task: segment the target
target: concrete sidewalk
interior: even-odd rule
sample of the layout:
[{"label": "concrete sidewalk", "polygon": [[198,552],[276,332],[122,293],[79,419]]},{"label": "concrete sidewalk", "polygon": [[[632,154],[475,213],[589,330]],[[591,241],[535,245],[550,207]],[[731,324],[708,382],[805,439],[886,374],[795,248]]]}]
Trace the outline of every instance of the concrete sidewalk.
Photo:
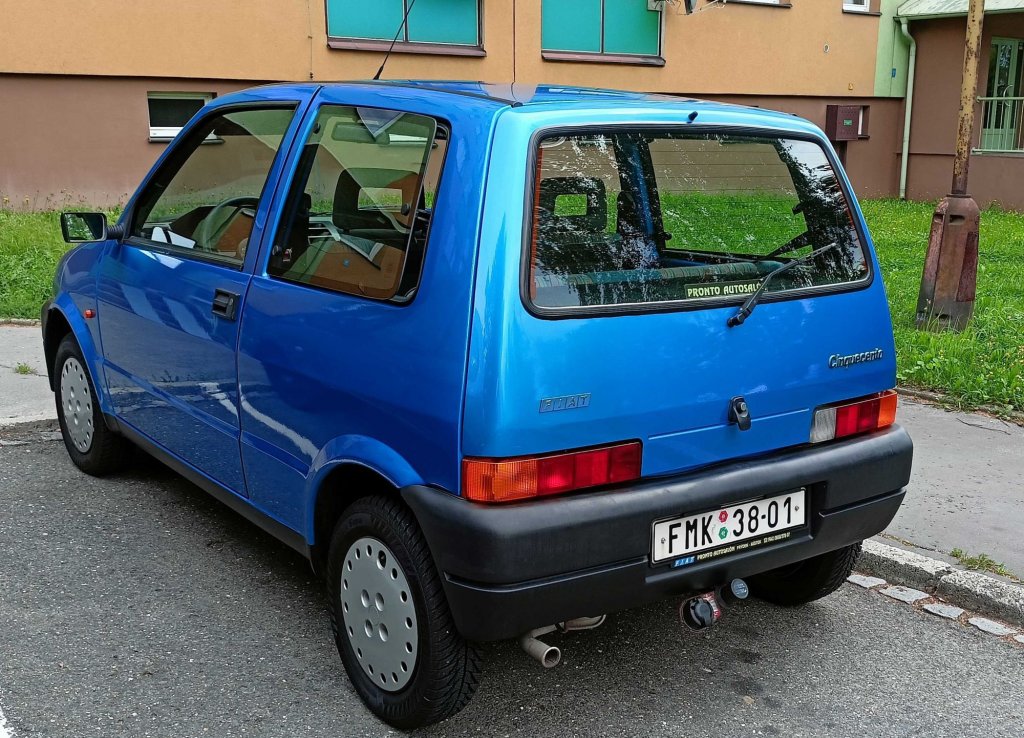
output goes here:
[{"label": "concrete sidewalk", "polygon": [[[985,553],[1020,577],[1024,577],[1024,549],[1019,540],[1024,527],[1022,483],[1024,479],[1024,428],[977,414],[951,412],[902,398],[898,418],[913,436],[916,447],[914,473],[905,503],[886,533],[913,546],[947,554],[957,547],[973,555]],[[11,421],[55,418],[54,400],[46,379],[39,326],[0,325],[0,425]],[[35,373],[23,376],[14,370],[19,363],[27,364]]]},{"label": "concrete sidewalk", "polygon": [[953,412],[901,398],[897,419],[911,434],[915,443],[915,457],[912,481],[905,501],[886,533],[915,546],[947,553],[958,547],[971,555],[983,553],[1004,564],[1016,577],[1024,577],[1024,548],[1021,544],[1021,535],[1024,530],[1024,427],[977,414]]},{"label": "concrete sidewalk", "polygon": [[[0,426],[14,422],[23,422],[33,420],[56,419],[54,399],[46,377],[41,332],[39,325],[0,325]],[[20,373],[19,369],[23,371],[27,369],[28,373]]]}]

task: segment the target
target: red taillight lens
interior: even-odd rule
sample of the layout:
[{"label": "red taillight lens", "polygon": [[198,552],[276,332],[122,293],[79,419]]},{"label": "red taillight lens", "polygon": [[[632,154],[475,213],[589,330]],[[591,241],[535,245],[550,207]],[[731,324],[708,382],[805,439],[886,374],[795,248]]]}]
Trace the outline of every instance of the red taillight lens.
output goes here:
[{"label": "red taillight lens", "polygon": [[835,406],[816,409],[809,442],[816,443],[875,430],[890,426],[895,422],[897,403],[897,394],[893,389],[877,395],[853,402]]},{"label": "red taillight lens", "polygon": [[599,448],[541,456],[504,459],[465,458],[462,463],[463,493],[467,499],[482,502],[505,502],[556,494],[609,484],[631,481],[640,478],[642,447],[640,441]]}]

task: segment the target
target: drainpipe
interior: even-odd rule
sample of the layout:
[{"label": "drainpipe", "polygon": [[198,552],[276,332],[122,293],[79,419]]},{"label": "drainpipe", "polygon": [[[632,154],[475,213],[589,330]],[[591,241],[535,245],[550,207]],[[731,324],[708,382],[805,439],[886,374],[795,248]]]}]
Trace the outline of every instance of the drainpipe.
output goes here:
[{"label": "drainpipe", "polygon": [[914,94],[914,83],[916,66],[917,46],[915,39],[910,35],[908,20],[904,18],[899,18],[902,34],[910,43],[907,85],[905,103],[905,113],[899,189],[899,199],[906,199],[907,179],[911,125]]}]

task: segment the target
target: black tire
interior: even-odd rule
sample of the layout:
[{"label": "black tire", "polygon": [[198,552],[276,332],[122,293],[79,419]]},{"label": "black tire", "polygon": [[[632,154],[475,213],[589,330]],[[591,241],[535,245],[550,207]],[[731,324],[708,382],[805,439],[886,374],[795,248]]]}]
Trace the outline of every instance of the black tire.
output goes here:
[{"label": "black tire", "polygon": [[[72,461],[81,471],[94,476],[103,476],[119,470],[126,464],[131,452],[130,442],[106,426],[98,401],[94,383],[89,373],[87,364],[73,335],[69,334],[61,340],[55,355],[53,374],[57,416],[65,446]],[[86,413],[91,424],[91,433],[88,439],[88,447],[84,449],[77,447],[69,425],[69,410],[62,393],[62,377],[66,368],[76,365],[67,363],[72,360],[81,369],[79,382],[88,389],[87,407],[91,406],[91,413]],[[84,398],[78,398],[73,401],[79,403]]]},{"label": "black tire", "polygon": [[858,543],[752,577],[748,581],[752,594],[766,601],[783,606],[799,606],[822,598],[836,591],[851,573],[861,553],[862,543]]},{"label": "black tire", "polygon": [[[441,582],[426,542],[411,512],[397,499],[381,494],[358,499],[344,511],[334,531],[329,550],[326,574],[331,624],[339,654],[354,688],[368,708],[384,722],[401,729],[411,729],[439,722],[457,713],[470,701],[479,684],[481,660],[477,649],[456,631]],[[415,610],[418,639],[412,675],[399,691],[385,691],[361,666],[346,628],[341,591],[346,559],[355,542],[366,537],[374,538],[385,545],[397,560],[407,581]]]}]

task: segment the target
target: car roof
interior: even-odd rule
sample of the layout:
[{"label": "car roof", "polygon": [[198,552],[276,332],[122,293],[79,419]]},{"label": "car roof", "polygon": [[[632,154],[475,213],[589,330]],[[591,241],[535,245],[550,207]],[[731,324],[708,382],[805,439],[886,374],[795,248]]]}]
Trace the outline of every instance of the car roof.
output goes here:
[{"label": "car roof", "polygon": [[361,97],[376,93],[391,96],[398,94],[405,100],[416,100],[443,110],[447,107],[500,109],[514,108],[522,112],[534,111],[561,112],[570,115],[584,111],[614,110],[620,113],[625,110],[654,111],[688,116],[695,112],[705,122],[720,124],[757,124],[796,131],[819,132],[813,123],[787,113],[681,96],[608,89],[559,85],[443,80],[361,80],[332,82],[282,83],[263,86],[261,90],[273,89],[279,93],[294,91],[309,92],[321,88],[358,92]]}]

